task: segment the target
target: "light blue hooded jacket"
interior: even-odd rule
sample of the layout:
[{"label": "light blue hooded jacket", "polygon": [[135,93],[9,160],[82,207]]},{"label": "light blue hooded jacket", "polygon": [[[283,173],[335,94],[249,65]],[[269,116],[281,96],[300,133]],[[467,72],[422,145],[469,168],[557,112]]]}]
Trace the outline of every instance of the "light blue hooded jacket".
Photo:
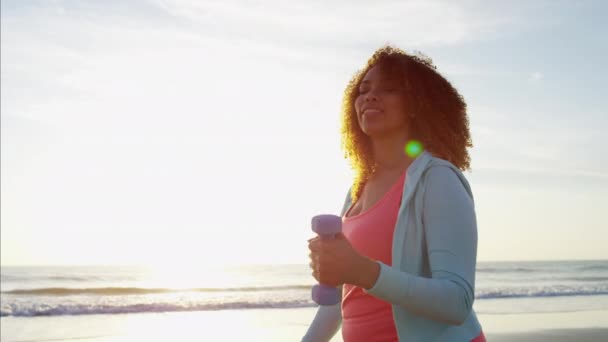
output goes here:
[{"label": "light blue hooded jacket", "polygon": [[[442,341],[459,342],[470,341],[480,334],[481,328],[473,309],[477,247],[477,229],[473,197],[469,184],[459,169],[448,161],[437,158],[425,151],[408,166],[406,178],[392,242],[392,267],[380,262],[380,274],[374,286],[366,292],[392,304],[393,317],[400,341]],[[330,306],[320,306],[303,340],[317,342],[330,340],[341,326],[341,304]],[[350,189],[342,210],[342,217],[351,204]]]}]

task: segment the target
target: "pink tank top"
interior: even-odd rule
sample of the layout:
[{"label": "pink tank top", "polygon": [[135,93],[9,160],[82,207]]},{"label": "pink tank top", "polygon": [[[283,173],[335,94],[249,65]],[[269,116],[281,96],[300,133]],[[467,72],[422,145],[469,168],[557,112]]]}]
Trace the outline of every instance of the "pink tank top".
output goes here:
[{"label": "pink tank top", "polygon": [[[406,173],[404,171],[398,181],[392,185],[386,194],[371,207],[360,214],[348,217],[351,207],[343,217],[343,233],[356,251],[372,259],[391,265],[392,244],[394,228],[396,223]],[[344,284],[342,303],[342,337],[345,342],[368,341],[399,341],[394,323],[391,305],[387,302],[365,293],[361,288],[348,284]]]},{"label": "pink tank top", "polygon": [[[399,179],[378,202],[368,209],[360,214],[348,217],[352,205],[343,217],[343,233],[356,251],[372,259],[380,261],[390,266],[392,262],[392,240],[402,196],[406,173],[404,172]],[[366,293],[359,287],[344,283],[342,302],[342,337],[345,342],[398,341],[398,337],[394,323],[391,304]],[[472,342],[483,342],[487,341],[482,330]]]}]

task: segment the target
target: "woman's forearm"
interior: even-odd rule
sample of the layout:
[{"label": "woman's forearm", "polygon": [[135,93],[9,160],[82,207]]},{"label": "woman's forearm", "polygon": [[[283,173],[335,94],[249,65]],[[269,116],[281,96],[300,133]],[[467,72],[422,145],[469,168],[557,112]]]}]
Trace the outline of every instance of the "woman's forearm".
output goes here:
[{"label": "woman's forearm", "polygon": [[473,289],[462,279],[456,275],[445,272],[435,274],[436,278],[427,278],[410,274],[382,264],[379,277],[373,287],[367,290],[368,293],[393,304],[401,306],[416,314],[435,320],[454,325],[460,325],[467,317],[471,310],[474,299]]}]

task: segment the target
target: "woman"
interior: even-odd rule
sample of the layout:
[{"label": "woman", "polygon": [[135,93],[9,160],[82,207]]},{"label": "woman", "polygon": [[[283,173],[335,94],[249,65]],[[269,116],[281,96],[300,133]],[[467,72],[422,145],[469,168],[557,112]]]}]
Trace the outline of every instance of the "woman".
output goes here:
[{"label": "woman", "polygon": [[477,242],[476,218],[471,190],[461,171],[469,169],[470,159],[467,149],[472,146],[465,102],[453,86],[437,72],[431,61],[424,57],[410,55],[397,48],[386,46],[374,52],[364,68],[353,77],[344,94],[342,120],[342,142],[356,174],[342,210],[343,232],[334,240],[309,239],[310,259],[313,276],[318,282],[342,288],[341,304],[320,307],[303,340],[308,341],[328,341],[342,324],[343,341],[486,341],[473,308]]}]

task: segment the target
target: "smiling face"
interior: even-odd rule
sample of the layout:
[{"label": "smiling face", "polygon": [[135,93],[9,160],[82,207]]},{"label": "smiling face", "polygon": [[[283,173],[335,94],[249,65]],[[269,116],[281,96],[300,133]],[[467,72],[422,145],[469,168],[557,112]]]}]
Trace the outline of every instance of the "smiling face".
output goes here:
[{"label": "smiling face", "polygon": [[372,138],[395,134],[407,134],[407,129],[406,98],[405,98],[402,81],[394,77],[390,77],[390,73],[378,66],[374,66],[365,75],[360,84],[358,91],[358,95],[354,103],[359,125],[364,133]]}]

